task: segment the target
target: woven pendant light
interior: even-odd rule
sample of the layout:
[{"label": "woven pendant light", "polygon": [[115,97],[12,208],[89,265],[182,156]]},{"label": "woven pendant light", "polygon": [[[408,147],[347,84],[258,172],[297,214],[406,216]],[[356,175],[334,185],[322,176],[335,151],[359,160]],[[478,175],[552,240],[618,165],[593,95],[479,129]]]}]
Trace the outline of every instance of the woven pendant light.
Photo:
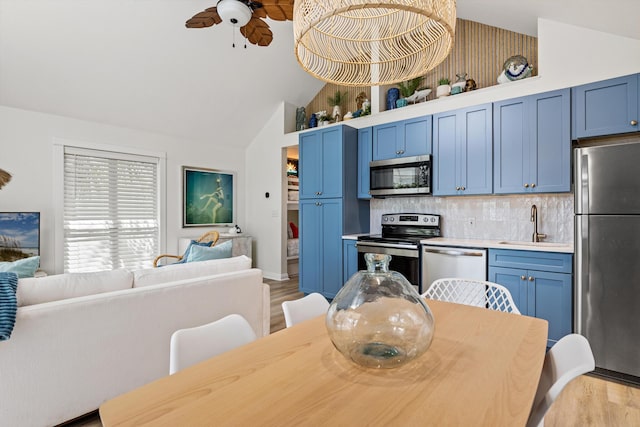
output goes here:
[{"label": "woven pendant light", "polygon": [[372,86],[401,82],[423,75],[440,63],[447,57],[453,45],[456,16],[456,0],[296,0],[294,4],[293,24],[296,56],[303,69],[312,75],[324,81],[346,86]]}]

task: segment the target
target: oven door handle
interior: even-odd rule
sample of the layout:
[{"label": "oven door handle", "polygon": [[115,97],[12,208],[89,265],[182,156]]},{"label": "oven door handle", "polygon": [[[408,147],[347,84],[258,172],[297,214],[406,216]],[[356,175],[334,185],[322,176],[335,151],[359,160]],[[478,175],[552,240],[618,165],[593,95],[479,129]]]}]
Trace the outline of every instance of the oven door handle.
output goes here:
[{"label": "oven door handle", "polygon": [[390,243],[370,242],[366,242],[356,242],[356,248],[365,246],[374,247],[392,248],[412,250],[417,250],[419,245],[397,244]]},{"label": "oven door handle", "polygon": [[382,245],[356,244],[357,252],[360,253],[366,253],[385,254],[394,256],[399,257],[403,257],[419,259],[420,255],[420,251],[417,247],[413,249],[409,248],[405,245],[392,245],[396,247],[391,247],[388,245]]},{"label": "oven door handle", "polygon": [[481,257],[486,254],[482,251],[478,252],[474,251],[461,250],[443,249],[439,249],[423,248],[423,251],[426,252],[438,254],[442,254],[454,256],[470,256]]}]

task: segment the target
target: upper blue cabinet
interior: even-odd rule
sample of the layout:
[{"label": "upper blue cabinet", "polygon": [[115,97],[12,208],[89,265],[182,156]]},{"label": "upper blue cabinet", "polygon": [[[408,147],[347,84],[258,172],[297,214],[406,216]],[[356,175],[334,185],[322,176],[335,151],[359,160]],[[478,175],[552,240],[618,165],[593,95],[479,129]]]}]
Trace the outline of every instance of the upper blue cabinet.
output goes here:
[{"label": "upper blue cabinet", "polygon": [[493,104],[494,129],[494,192],[499,194],[512,193],[529,193],[570,192],[570,152],[571,148],[570,125],[570,94],[569,89],[560,90],[497,102]]},{"label": "upper blue cabinet", "polygon": [[358,129],[358,188],[357,197],[360,199],[371,199],[371,195],[369,194],[370,184],[370,168],[369,164],[372,159],[372,127]]},{"label": "upper blue cabinet", "polygon": [[391,159],[401,157],[410,157],[431,154],[432,146],[432,118],[430,115],[411,119],[379,125],[373,127],[372,160],[379,160]]},{"label": "upper blue cabinet", "polygon": [[299,162],[300,176],[300,199],[327,198],[342,197],[344,184],[343,177],[343,145],[344,134],[349,131],[355,135],[356,130],[343,126],[336,126],[325,129],[320,129],[302,134],[299,139],[300,158]]},{"label": "upper blue cabinet", "polygon": [[635,74],[628,76],[621,77],[584,85],[572,88],[572,138],[575,139],[640,131],[639,120],[640,86],[639,82],[640,74]]},{"label": "upper blue cabinet", "polygon": [[463,109],[441,113],[433,115],[433,195],[439,196],[452,195],[469,195],[492,194],[492,104],[484,104]]}]

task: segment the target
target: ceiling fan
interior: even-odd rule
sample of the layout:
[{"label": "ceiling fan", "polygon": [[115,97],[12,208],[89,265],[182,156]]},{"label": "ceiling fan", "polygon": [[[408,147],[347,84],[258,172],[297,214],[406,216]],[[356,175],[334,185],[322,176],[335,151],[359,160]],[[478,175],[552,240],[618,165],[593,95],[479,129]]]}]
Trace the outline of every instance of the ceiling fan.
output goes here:
[{"label": "ceiling fan", "polygon": [[268,18],[278,21],[293,20],[293,0],[263,0],[259,2],[250,0],[219,0],[216,6],[208,8],[186,21],[186,28],[197,28],[210,27],[223,21],[240,28],[240,32],[250,43],[260,46],[268,46],[273,39],[273,35],[267,23],[263,19]]}]

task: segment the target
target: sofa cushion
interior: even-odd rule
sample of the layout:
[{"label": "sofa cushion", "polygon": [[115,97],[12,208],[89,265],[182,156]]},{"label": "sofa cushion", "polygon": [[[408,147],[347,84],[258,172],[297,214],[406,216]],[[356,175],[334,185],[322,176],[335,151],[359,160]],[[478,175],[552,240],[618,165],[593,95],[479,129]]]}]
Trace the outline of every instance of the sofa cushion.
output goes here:
[{"label": "sofa cushion", "polygon": [[24,306],[77,297],[127,289],[133,287],[133,273],[126,269],[116,269],[118,270],[86,273],[71,273],[35,278],[19,279],[17,294],[18,306]]},{"label": "sofa cushion", "polygon": [[249,269],[251,268],[251,258],[242,255],[236,257],[206,261],[189,263],[168,265],[161,268],[153,268],[134,271],[133,287],[141,287],[194,278]]},{"label": "sofa cushion", "polygon": [[[193,247],[210,247],[213,243],[213,241],[201,242],[199,242],[195,240],[191,240],[181,259],[175,263],[184,263],[188,262],[188,258]],[[166,265],[161,265],[164,266]]]},{"label": "sofa cushion", "polygon": [[40,256],[34,256],[32,257],[25,258],[10,262],[0,262],[0,272],[11,272],[16,274],[18,278],[22,278],[33,277],[35,272],[39,266]]},{"label": "sofa cushion", "polygon": [[230,258],[232,254],[232,248],[233,242],[229,240],[218,245],[210,247],[191,246],[191,250],[187,258],[187,263],[226,258]]}]

